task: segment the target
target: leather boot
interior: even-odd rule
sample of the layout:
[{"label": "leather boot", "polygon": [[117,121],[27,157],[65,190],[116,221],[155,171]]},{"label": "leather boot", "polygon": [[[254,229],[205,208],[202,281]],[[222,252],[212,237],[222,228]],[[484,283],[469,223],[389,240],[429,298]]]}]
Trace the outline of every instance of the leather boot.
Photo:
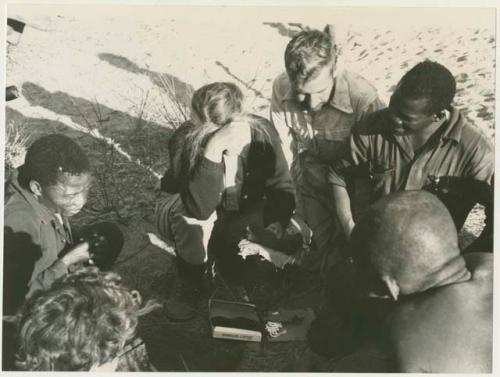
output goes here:
[{"label": "leather boot", "polygon": [[205,265],[196,265],[188,263],[183,260],[179,256],[176,258],[177,274],[173,289],[169,299],[165,302],[165,311],[168,318],[174,321],[187,321],[194,318],[198,311],[198,302],[202,286],[203,276],[205,269]]}]

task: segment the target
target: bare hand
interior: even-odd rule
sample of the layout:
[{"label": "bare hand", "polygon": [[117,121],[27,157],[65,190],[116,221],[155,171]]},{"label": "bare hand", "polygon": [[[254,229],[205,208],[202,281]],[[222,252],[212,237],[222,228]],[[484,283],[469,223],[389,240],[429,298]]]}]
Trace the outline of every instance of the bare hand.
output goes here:
[{"label": "bare hand", "polygon": [[301,145],[306,147],[312,138],[310,132],[307,127],[302,126],[298,126],[292,127],[293,137],[294,137],[296,142]]},{"label": "bare hand", "polygon": [[251,128],[249,123],[244,121],[235,121],[224,127],[220,132],[224,134],[223,135],[225,142],[226,148],[225,153],[230,154],[236,155],[240,155],[246,147],[250,145],[251,141]]},{"label": "bare hand", "polygon": [[238,155],[242,153],[245,147],[251,143],[251,130],[250,125],[247,121],[241,120],[236,120],[223,127],[212,136],[207,145],[205,153],[205,157],[206,157],[214,161],[220,161],[223,153]]},{"label": "bare hand", "polygon": [[89,252],[89,242],[83,242],[73,247],[67,254],[65,254],[60,260],[67,266],[80,262],[84,262],[88,261],[90,257]]},{"label": "bare hand", "polygon": [[351,219],[346,225],[344,229],[344,232],[347,240],[350,240],[351,235],[355,225],[354,221]]},{"label": "bare hand", "polygon": [[284,229],[280,222],[276,222],[269,224],[266,228],[266,230],[268,230],[272,232],[276,237],[276,238],[280,239],[283,237],[284,233]]}]

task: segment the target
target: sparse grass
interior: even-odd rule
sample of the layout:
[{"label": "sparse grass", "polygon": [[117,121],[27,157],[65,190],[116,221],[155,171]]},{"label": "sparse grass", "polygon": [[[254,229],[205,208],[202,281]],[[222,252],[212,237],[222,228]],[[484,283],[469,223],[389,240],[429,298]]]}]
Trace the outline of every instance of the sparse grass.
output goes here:
[{"label": "sparse grass", "polygon": [[6,124],[5,137],[5,180],[9,179],[13,171],[21,165],[23,164],[27,146],[28,146],[29,136],[23,130],[23,125],[17,125],[11,121]]},{"label": "sparse grass", "polygon": [[[116,220],[128,225],[124,229],[127,239],[124,253],[116,267],[130,286],[139,290],[145,298],[166,296],[173,282],[173,269],[169,269],[173,259],[169,254],[152,246],[146,248],[141,237],[154,230],[154,224],[142,220],[136,224],[134,220],[152,212],[155,198],[152,188],[156,180],[155,171],[162,173],[168,161],[166,146],[168,140],[156,129],[149,127],[148,120],[173,130],[189,118],[191,93],[183,89],[170,75],[159,75],[151,79],[157,85],[153,89],[132,87],[119,93],[126,95],[136,93],[129,111],[132,117],[126,119],[106,110],[96,99],[88,106],[80,108],[73,104],[83,118],[80,123],[94,139],[87,149],[94,167],[96,181],[81,219],[83,224],[105,218]],[[181,325],[169,323],[161,311],[152,312],[141,324],[162,370],[172,370],[176,364],[178,370],[197,370],[201,365],[210,370],[221,365],[213,360],[232,360],[228,365],[235,371],[295,371],[294,362],[305,359],[307,345],[303,342],[281,344],[277,343],[258,345],[227,341],[215,340],[210,337],[205,310],[194,323]],[[405,53],[396,50],[398,41],[389,39],[392,34],[375,36],[376,41],[362,39],[363,33],[354,37],[351,50],[352,60],[359,55],[361,63],[352,68],[387,89],[400,77],[396,68],[401,62],[390,61],[395,57],[405,57]],[[270,92],[269,83],[274,77],[269,76],[273,66],[258,65],[249,80],[245,82],[251,111],[265,111]],[[471,115],[478,114],[493,135],[494,93],[489,91],[487,99],[475,88],[460,93],[461,104],[470,109]],[[296,23],[269,23],[283,36],[289,38],[308,26]],[[292,302],[298,305],[318,291],[313,288],[299,295],[292,287],[286,297],[279,297],[285,304]],[[6,147],[20,144],[19,150],[23,150],[22,138],[13,133],[11,142],[6,132]],[[24,61],[35,61],[30,54],[44,55],[32,43]],[[482,217],[471,223],[471,239],[482,226]],[[73,84],[82,85],[81,72],[75,69]],[[22,162],[22,158],[13,159],[8,155],[19,156],[6,150],[6,169],[10,160]],[[260,292],[268,293],[265,287],[251,292],[252,299],[257,300]],[[435,44],[424,38],[424,44],[430,52]],[[132,71],[144,82],[144,70]],[[473,110],[471,104],[486,104],[488,112],[483,106]],[[448,45],[459,46],[458,41],[450,39]],[[239,71],[229,63],[228,72]],[[370,57],[360,53],[368,47]],[[114,128],[125,124],[132,129]],[[41,69],[40,83],[46,81]],[[380,66],[380,76],[372,76]],[[490,71],[482,71],[474,73],[474,77]],[[15,70],[7,69],[13,79]],[[439,56],[446,60],[448,56],[443,52]],[[7,65],[15,63],[8,56]],[[100,33],[99,41],[106,42]],[[84,61],[86,70],[90,61]],[[23,124],[18,124],[18,130],[22,130]],[[112,93],[101,92],[104,97]],[[413,47],[413,55],[419,51]],[[263,99],[256,93],[263,93]],[[54,33],[54,41],[59,37]],[[79,88],[71,86],[75,92]]]},{"label": "sparse grass", "polygon": [[144,126],[144,118],[145,112],[148,102],[148,100],[150,92],[149,90],[142,90],[141,93],[142,93],[140,103],[136,106],[134,108],[136,111],[135,118],[136,116],[135,126],[135,130],[138,131],[142,131]]},{"label": "sparse grass", "polygon": [[175,129],[190,118],[190,101],[193,93],[191,89],[186,86],[182,88],[185,90],[179,92],[173,79],[165,75],[157,75],[159,85],[159,89],[161,104],[159,109],[160,119],[163,123],[169,124],[174,129]]},{"label": "sparse grass", "polygon": [[156,139],[150,135],[150,131],[141,124],[148,97],[147,91],[137,108],[140,113],[135,122],[129,136],[125,138],[127,149],[134,150],[133,154],[128,152],[112,138],[103,136],[100,130],[102,124],[111,120],[111,114],[105,118],[100,103],[95,98],[87,112],[74,103],[75,107],[82,118],[84,127],[95,140],[89,153],[92,163],[95,183],[89,196],[89,201],[82,213],[77,219],[92,221],[99,219],[115,220],[125,225],[129,225],[134,221],[144,217],[147,212],[151,213],[154,205],[154,195],[151,190],[157,178],[157,173],[140,159],[136,151],[138,148],[140,157],[146,156],[149,152],[152,158],[160,158],[154,153],[156,149],[150,144]]}]

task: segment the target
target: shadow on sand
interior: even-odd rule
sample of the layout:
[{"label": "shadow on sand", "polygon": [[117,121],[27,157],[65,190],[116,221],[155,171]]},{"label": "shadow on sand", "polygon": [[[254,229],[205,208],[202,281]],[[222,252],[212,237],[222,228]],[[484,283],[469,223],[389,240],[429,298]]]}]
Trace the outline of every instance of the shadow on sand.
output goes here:
[{"label": "shadow on sand", "polygon": [[135,74],[140,74],[149,77],[153,84],[161,88],[164,88],[166,84],[170,86],[170,90],[175,94],[176,99],[182,103],[189,103],[191,96],[195,89],[189,84],[184,82],[175,76],[165,73],[154,72],[144,68],[139,67],[138,65],[127,58],[122,56],[110,53],[101,53],[97,55],[101,60],[106,62],[113,66]]},{"label": "shadow on sand", "polygon": [[38,85],[27,81],[22,87],[23,95],[32,106],[40,106],[57,114],[67,116],[74,122],[83,127],[89,129],[93,127],[97,128],[101,134],[114,140],[122,146],[133,158],[137,158],[153,169],[163,171],[168,161],[168,153],[167,144],[173,130],[155,123],[141,119],[103,105],[96,101],[92,101],[79,97],[75,97],[63,92],[50,92]]}]

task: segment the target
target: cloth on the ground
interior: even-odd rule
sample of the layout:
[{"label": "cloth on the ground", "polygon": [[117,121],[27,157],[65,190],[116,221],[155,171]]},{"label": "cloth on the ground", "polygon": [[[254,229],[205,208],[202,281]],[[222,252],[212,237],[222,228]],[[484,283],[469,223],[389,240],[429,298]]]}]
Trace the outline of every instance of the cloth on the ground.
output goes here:
[{"label": "cloth on the ground", "polygon": [[244,239],[239,242],[238,247],[239,245],[240,250],[239,255],[244,259],[251,255],[257,255],[273,264],[277,267],[283,269],[286,265],[290,264],[294,264],[298,263],[298,259],[292,255],[288,255],[282,252],[261,245]]},{"label": "cloth on the ground", "polygon": [[269,261],[277,267],[282,269],[288,264],[298,264],[308,254],[312,236],[312,232],[305,222],[294,214],[285,230],[283,236],[279,239],[271,232],[261,227],[255,226],[248,226],[248,231],[247,238],[240,241],[238,245],[240,250],[239,255],[244,259],[251,255],[258,255],[263,259]]}]

